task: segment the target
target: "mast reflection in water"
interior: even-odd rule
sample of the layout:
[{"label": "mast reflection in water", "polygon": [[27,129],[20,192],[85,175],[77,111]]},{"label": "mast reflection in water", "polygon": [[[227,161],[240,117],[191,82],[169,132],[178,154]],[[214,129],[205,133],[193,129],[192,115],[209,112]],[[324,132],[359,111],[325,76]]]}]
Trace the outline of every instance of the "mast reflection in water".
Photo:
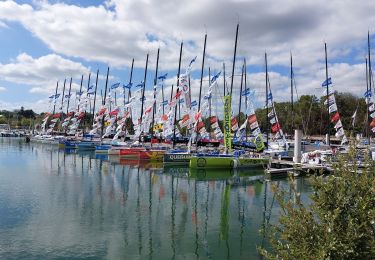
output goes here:
[{"label": "mast reflection in water", "polygon": [[[40,259],[51,258],[167,259],[207,259],[252,259],[260,257],[255,248],[265,242],[259,232],[262,226],[277,219],[278,208],[270,188],[271,183],[263,182],[263,171],[190,171],[186,168],[164,168],[159,164],[125,160],[121,160],[117,157],[98,156],[90,152],[70,151],[60,150],[48,144],[25,144],[22,139],[0,139],[0,258],[36,258]],[[299,179],[294,183],[304,200],[310,191],[305,179]],[[290,187],[287,181],[272,182],[284,188]]]}]

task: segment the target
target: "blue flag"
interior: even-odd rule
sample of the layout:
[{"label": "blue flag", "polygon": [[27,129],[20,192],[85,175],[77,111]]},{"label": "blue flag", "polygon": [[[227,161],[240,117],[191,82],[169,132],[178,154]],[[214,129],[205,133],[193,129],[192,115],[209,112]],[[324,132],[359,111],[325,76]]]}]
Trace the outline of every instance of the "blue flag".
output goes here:
[{"label": "blue flag", "polygon": [[123,84],[123,88],[131,89],[131,88],[133,84],[131,83],[126,84],[128,85]]},{"label": "blue flag", "polygon": [[168,73],[166,73],[163,75],[158,77],[157,79],[160,80],[166,80]]},{"label": "blue flag", "polygon": [[140,83],[134,87],[143,87],[144,84],[142,80],[141,83]]},{"label": "blue flag", "polygon": [[141,102],[146,100],[146,97],[141,98],[143,97],[139,98],[139,102],[140,100]]},{"label": "blue flag", "polygon": [[249,96],[250,94],[250,88],[248,88],[244,90],[241,94],[241,96]]},{"label": "blue flag", "polygon": [[55,99],[59,98],[60,94],[56,94],[54,97]]},{"label": "blue flag", "polygon": [[90,90],[94,88],[94,85],[92,85],[87,89]]},{"label": "blue flag", "polygon": [[66,96],[65,94],[65,98],[70,98],[71,96],[71,94],[67,94]]},{"label": "blue flag", "polygon": [[87,92],[87,95],[91,95],[95,94],[95,91],[90,91],[92,92]]},{"label": "blue flag", "polygon": [[331,85],[332,83],[331,77],[330,77],[322,83],[322,87],[326,87],[327,85]]},{"label": "blue flag", "polygon": [[52,99],[56,96],[54,95],[49,96],[50,99]]},{"label": "blue flag", "polygon": [[116,83],[111,86],[111,89],[116,89],[120,86],[120,82]]},{"label": "blue flag", "polygon": [[268,95],[267,99],[270,100],[274,99],[273,98],[271,91]]},{"label": "blue flag", "polygon": [[364,97],[367,98],[372,97],[372,91],[370,90],[368,90],[364,93]]},{"label": "blue flag", "polygon": [[191,63],[194,63],[196,60],[197,56],[196,56],[190,61],[189,66],[193,64]]},{"label": "blue flag", "polygon": [[83,94],[82,90],[81,92],[76,92],[76,94],[77,96],[81,96]]},{"label": "blue flag", "polygon": [[168,104],[168,100],[164,100],[161,104],[161,105],[166,106]]},{"label": "blue flag", "polygon": [[211,97],[211,94],[207,95],[205,95],[204,98],[206,100],[211,99],[212,95]]},{"label": "blue flag", "polygon": [[197,106],[198,104],[196,100],[195,100],[191,102],[191,107]]},{"label": "blue flag", "polygon": [[215,82],[218,78],[220,76],[221,72],[218,73],[211,78],[211,84]]},{"label": "blue flag", "polygon": [[179,100],[180,105],[181,104],[184,103],[184,99],[183,98]]}]

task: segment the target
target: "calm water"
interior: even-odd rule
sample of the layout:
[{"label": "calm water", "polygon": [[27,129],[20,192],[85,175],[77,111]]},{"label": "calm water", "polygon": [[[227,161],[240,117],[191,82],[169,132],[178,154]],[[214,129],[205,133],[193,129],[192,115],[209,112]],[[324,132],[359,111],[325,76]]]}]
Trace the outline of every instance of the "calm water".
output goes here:
[{"label": "calm water", "polygon": [[[163,169],[157,164],[141,164],[131,161],[121,161],[117,158],[96,158],[94,153],[82,152],[68,152],[46,144],[25,144],[22,139],[0,138],[0,259],[49,259],[58,258],[83,259],[258,259],[256,246],[262,244],[263,239],[259,232],[263,223],[277,218],[279,209],[274,201],[270,186],[274,184],[289,189],[290,184],[286,181],[263,182],[262,172],[241,171],[231,172],[191,172],[187,169],[175,168]],[[295,184],[304,199],[310,191],[307,179],[298,179]]]}]

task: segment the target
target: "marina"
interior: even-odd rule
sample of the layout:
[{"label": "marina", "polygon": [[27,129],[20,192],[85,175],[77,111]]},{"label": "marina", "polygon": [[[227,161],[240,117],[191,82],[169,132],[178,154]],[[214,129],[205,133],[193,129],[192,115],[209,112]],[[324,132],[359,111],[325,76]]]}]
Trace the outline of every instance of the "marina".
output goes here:
[{"label": "marina", "polygon": [[0,0],[0,141],[0,259],[338,259],[375,259],[375,84],[372,69],[374,33],[373,4],[368,1],[359,2],[314,0],[314,4],[301,1],[184,1],[99,0],[95,1],[44,0],[40,1]]},{"label": "marina", "polygon": [[[276,204],[272,205],[273,195],[270,187],[275,184],[286,188],[290,185],[286,179],[268,182],[264,180],[264,171],[240,169],[236,170],[190,170],[186,167],[173,167],[163,168],[162,164],[155,162],[132,160],[123,160],[118,157],[113,158],[85,150],[66,150],[47,144],[28,144],[18,138],[0,138],[0,187],[0,205],[2,217],[0,221],[0,258],[65,258],[69,257],[82,258],[151,258],[155,259],[186,258],[221,258],[224,254],[226,258],[246,259],[259,257],[255,247],[262,244],[262,238],[259,232],[264,221],[275,220],[279,210]],[[307,181],[301,178],[296,180],[302,199],[306,200],[311,191]]]}]

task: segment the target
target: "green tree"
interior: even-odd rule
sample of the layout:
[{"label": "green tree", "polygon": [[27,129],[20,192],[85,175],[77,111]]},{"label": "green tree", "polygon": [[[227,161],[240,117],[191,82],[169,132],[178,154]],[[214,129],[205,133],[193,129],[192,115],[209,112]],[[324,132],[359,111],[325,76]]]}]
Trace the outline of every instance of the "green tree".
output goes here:
[{"label": "green tree", "polygon": [[339,161],[334,164],[334,175],[314,177],[312,179],[312,186],[314,190],[310,205],[305,206],[300,202],[293,202],[287,199],[287,192],[274,188],[277,200],[281,208],[281,215],[277,224],[268,229],[264,230],[269,238],[272,250],[260,249],[261,254],[270,259],[374,259],[375,253],[375,164],[367,158],[368,167],[360,170],[356,164],[358,153],[352,148],[349,154],[340,156]]}]

